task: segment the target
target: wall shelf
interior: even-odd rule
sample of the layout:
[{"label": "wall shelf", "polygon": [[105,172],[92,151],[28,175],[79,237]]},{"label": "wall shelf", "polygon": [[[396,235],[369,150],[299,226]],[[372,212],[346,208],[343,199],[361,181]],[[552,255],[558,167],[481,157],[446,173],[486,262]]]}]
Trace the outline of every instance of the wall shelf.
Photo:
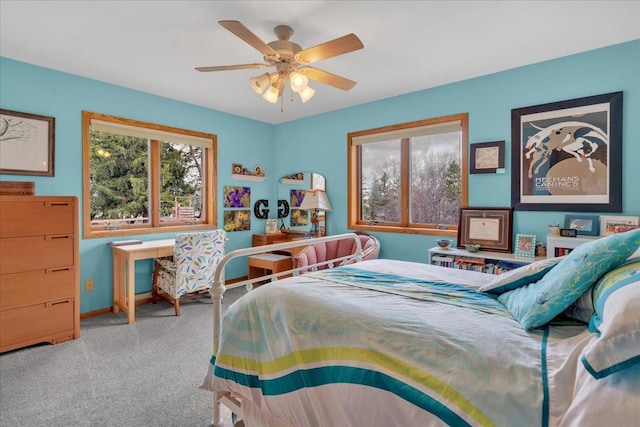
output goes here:
[{"label": "wall shelf", "polygon": [[428,260],[429,264],[445,267],[464,269],[493,274],[497,274],[537,261],[544,259],[544,257],[525,257],[517,256],[511,253],[503,253],[487,251],[470,252],[466,250],[454,248],[444,249],[435,247],[428,250]]},{"label": "wall shelf", "polygon": [[264,176],[247,175],[241,174],[232,174],[232,178],[235,180],[240,181],[263,182],[264,181],[266,177]]},{"label": "wall shelf", "polygon": [[281,181],[284,184],[296,185],[300,185],[304,184],[304,180],[290,179],[282,178]]}]

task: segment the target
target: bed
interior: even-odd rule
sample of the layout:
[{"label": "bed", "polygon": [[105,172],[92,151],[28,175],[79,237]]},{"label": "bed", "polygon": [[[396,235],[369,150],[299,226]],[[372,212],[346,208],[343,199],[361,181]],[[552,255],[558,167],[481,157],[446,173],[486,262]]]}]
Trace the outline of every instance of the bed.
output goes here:
[{"label": "bed", "polygon": [[[219,274],[211,292],[214,303],[214,350],[202,388],[214,392],[214,426],[219,422],[218,404],[223,403],[244,420],[246,427],[361,426],[633,426],[640,421],[640,258],[636,252],[640,246],[640,230],[633,230],[581,246],[566,257],[541,261],[499,276],[387,259],[363,261],[340,259],[334,268],[277,280],[250,291],[229,307],[221,324],[219,300],[223,292]],[[225,258],[251,254],[256,248],[229,253]]]}]

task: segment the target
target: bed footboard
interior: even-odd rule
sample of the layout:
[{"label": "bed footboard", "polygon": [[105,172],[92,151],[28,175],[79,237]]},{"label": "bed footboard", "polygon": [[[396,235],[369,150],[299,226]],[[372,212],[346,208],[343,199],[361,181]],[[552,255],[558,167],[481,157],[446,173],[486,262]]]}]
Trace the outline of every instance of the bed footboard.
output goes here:
[{"label": "bed footboard", "polygon": [[[253,289],[253,284],[267,280],[272,281],[284,276],[292,275],[296,276],[302,271],[312,270],[325,265],[331,267],[361,261],[363,257],[361,241],[358,235],[354,233],[347,233],[338,235],[315,238],[296,240],[288,242],[235,250],[225,255],[219,263],[214,274],[214,281],[209,291],[213,305],[213,354],[217,356],[222,324],[222,299],[226,288],[244,286],[249,290]],[[288,270],[235,283],[231,286],[224,287],[224,273],[226,266],[232,259],[281,250],[310,245],[317,243],[346,239],[353,238],[356,244],[356,253],[303,267]],[[242,418],[242,409],[241,400],[227,394],[220,394],[214,393],[212,421],[213,426],[220,426],[220,403],[224,404],[233,412]]]}]

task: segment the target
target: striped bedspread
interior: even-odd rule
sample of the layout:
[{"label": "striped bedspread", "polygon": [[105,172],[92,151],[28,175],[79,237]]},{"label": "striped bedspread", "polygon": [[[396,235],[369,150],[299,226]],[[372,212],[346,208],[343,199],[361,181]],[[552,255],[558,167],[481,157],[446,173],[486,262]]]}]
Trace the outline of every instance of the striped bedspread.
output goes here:
[{"label": "striped bedspread", "polygon": [[378,260],[292,278],[271,283],[246,294],[230,307],[225,315],[219,352],[211,358],[209,371],[202,388],[214,391],[230,391],[242,397],[250,413],[263,414],[253,425],[284,426],[354,426],[537,426],[574,425],[566,417],[567,411],[575,410],[570,383],[577,381],[577,350],[588,342],[589,334],[584,327],[557,327],[525,332],[496,299],[474,290],[493,277],[478,273],[393,261]]}]

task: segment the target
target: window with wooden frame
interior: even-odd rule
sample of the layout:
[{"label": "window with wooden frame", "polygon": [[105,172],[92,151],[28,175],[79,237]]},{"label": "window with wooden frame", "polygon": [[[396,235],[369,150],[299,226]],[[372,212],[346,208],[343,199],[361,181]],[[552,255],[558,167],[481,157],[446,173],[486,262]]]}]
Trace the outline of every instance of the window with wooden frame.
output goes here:
[{"label": "window with wooden frame", "polygon": [[468,164],[467,157],[468,135],[468,113],[447,116],[355,132],[348,134],[348,228],[358,230],[443,235],[456,236],[460,208],[467,205],[467,186]]},{"label": "window with wooden frame", "polygon": [[159,125],[84,111],[83,115],[83,210],[84,238],[91,238],[208,229],[217,227],[216,194],[216,161],[217,139],[216,135]]}]

